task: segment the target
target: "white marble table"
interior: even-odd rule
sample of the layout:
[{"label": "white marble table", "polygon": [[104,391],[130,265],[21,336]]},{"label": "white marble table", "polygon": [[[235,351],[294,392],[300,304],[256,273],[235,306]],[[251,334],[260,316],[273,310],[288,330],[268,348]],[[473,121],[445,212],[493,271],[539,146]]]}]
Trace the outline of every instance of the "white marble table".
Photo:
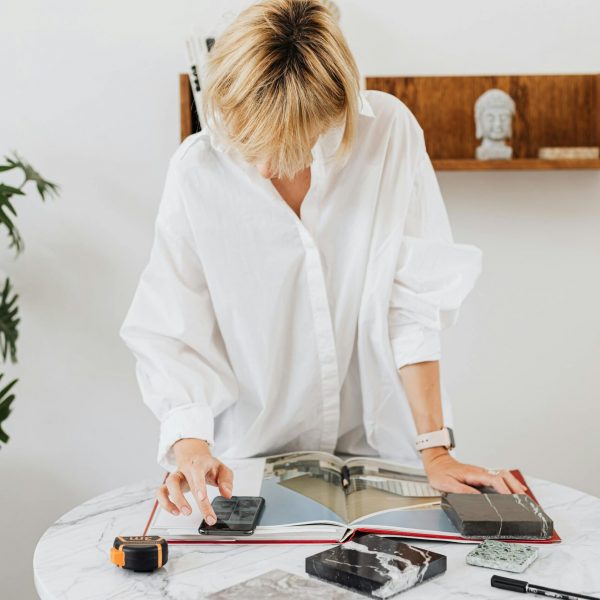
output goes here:
[{"label": "white marble table", "polygon": [[[38,543],[33,560],[36,589],[43,600],[127,600],[142,599],[197,600],[211,593],[275,569],[304,575],[304,558],[327,547],[315,544],[295,545],[250,545],[170,546],[168,564],[152,574],[136,573],[118,569],[109,562],[109,550],[116,535],[137,535],[141,533],[151,508],[156,481],[147,481],[113,491],[88,501],[67,513],[49,528]],[[526,477],[539,502],[550,515],[563,542],[559,544],[539,545],[540,557],[523,575],[514,574],[466,565],[464,556],[474,545],[436,542],[406,541],[447,555],[448,560],[447,573],[398,596],[404,600],[466,598],[506,600],[525,597],[490,587],[490,575],[497,573],[564,590],[600,596],[600,499],[570,488],[531,477]]]}]

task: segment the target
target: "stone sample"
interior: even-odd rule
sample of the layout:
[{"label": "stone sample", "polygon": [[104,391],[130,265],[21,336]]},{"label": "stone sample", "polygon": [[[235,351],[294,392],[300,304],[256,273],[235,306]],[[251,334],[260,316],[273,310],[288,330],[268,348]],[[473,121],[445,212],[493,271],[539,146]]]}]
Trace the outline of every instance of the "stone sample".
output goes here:
[{"label": "stone sample", "polygon": [[355,541],[350,541],[306,558],[306,572],[320,578],[352,589],[375,598],[388,598],[446,571],[446,556],[394,540],[375,535],[363,535]]},{"label": "stone sample", "polygon": [[521,573],[535,561],[538,556],[538,549],[532,546],[520,543],[509,543],[492,540],[486,540],[469,552],[466,557],[466,563],[472,565],[514,572]]},{"label": "stone sample", "polygon": [[207,600],[248,600],[253,599],[270,600],[277,600],[305,598],[329,600],[360,600],[361,596],[350,591],[304,576],[304,577],[277,569],[207,596]]},{"label": "stone sample", "polygon": [[470,494],[454,494],[450,493],[442,496],[441,506],[463,537],[478,539],[546,539],[551,537],[553,530],[553,522],[537,503],[524,494],[500,494],[496,493]]}]

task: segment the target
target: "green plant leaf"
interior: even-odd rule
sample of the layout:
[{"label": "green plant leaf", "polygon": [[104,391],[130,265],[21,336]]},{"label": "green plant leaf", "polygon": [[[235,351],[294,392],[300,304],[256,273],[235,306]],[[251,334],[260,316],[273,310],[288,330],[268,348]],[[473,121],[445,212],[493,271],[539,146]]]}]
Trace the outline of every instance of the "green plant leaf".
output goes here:
[{"label": "green plant leaf", "polygon": [[10,242],[9,247],[14,248],[17,255],[24,250],[24,243],[19,231],[14,222],[13,217],[17,216],[16,210],[11,202],[11,197],[15,195],[25,195],[22,189],[25,184],[30,181],[34,182],[42,201],[45,201],[46,196],[58,195],[59,186],[46,180],[28,163],[18,155],[16,151],[13,151],[13,157],[7,156],[4,157],[8,164],[4,165],[0,165],[0,171],[5,171],[17,168],[22,170],[25,179],[19,188],[0,183],[0,226],[4,226],[7,230]]},{"label": "green plant leaf", "polygon": [[24,184],[29,181],[35,182],[38,191],[43,201],[46,199],[46,195],[51,196],[57,196],[59,193],[60,186],[45,179],[28,163],[18,155],[16,151],[13,151],[14,158],[9,157],[5,157],[11,168],[19,167],[25,176]]},{"label": "green plant leaf", "polygon": [[0,193],[9,197],[16,194],[19,195],[25,195],[25,194],[21,189],[6,185],[0,182]]},{"label": "green plant leaf", "polygon": [[[51,196],[58,195],[59,186],[43,178],[30,164],[25,161],[14,151],[13,158],[5,156],[7,163],[0,165],[0,173],[17,168],[22,170],[25,178],[20,187],[10,186],[0,182],[0,226],[4,226],[7,230],[10,241],[10,247],[15,248],[17,255],[23,250],[24,244],[20,234],[14,222],[17,212],[11,201],[13,196],[24,196],[23,188],[28,181],[34,182],[42,201]],[[9,358],[14,364],[17,360],[16,345],[19,333],[18,325],[20,321],[19,310],[17,304],[18,295],[13,293],[10,279],[7,277],[0,298],[0,353],[4,362]],[[11,412],[11,405],[16,396],[10,392],[18,380],[16,378],[0,390],[0,443],[8,443],[9,435],[2,429],[2,425]],[[5,375],[0,374],[0,381]]]},{"label": "green plant leaf", "polygon": [[[2,426],[3,422],[7,419],[11,412],[11,405],[15,398],[14,394],[10,392],[13,386],[17,383],[18,379],[15,379],[5,386],[4,388],[0,390],[0,442],[5,444],[8,442],[9,438],[8,434],[3,430]],[[4,376],[3,372],[0,376],[0,381]]]},{"label": "green plant leaf", "polygon": [[20,321],[17,304],[18,294],[11,294],[12,290],[10,279],[6,278],[4,286],[0,298],[0,353],[4,362],[6,362],[8,355],[13,363],[17,363],[16,348],[16,344],[18,337],[18,325]]},{"label": "green plant leaf", "polygon": [[20,189],[5,185],[0,182],[0,225],[6,227],[10,242],[9,247],[14,248],[17,254],[23,251],[24,245],[20,234],[13,220],[17,215],[16,211],[10,199],[14,195],[25,195]]}]

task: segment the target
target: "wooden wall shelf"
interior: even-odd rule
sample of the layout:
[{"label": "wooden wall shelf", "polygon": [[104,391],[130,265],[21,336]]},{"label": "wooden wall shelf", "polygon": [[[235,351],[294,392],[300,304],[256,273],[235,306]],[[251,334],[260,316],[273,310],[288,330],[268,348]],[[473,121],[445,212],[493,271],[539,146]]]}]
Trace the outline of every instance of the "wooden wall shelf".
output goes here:
[{"label": "wooden wall shelf", "polygon": [[560,160],[524,159],[502,160],[488,160],[484,161],[475,159],[432,159],[435,170],[444,171],[460,170],[467,171],[506,170],[557,170],[568,169],[600,169],[600,159]]},{"label": "wooden wall shelf", "polygon": [[[542,160],[535,158],[538,146],[600,146],[600,74],[594,75],[443,77],[370,77],[366,79],[367,89],[380,89],[401,98],[416,116],[424,130],[427,147],[435,169],[447,171],[590,169],[600,169],[600,159],[586,160]],[[511,160],[480,161],[473,158],[476,145],[473,106],[478,96],[490,87],[497,87],[508,92],[517,104],[512,141],[515,158]],[[200,130],[188,74],[179,74],[180,104],[180,137],[182,141],[189,135]]]},{"label": "wooden wall shelf", "polygon": [[[424,129],[427,148],[435,168],[439,170],[540,170],[563,169],[600,169],[600,159],[576,160],[541,160],[537,158],[538,148],[544,146],[600,146],[600,74],[578,74],[574,75],[529,75],[398,77],[366,77],[366,88],[384,90],[399,98],[408,106]],[[480,161],[474,158],[478,141],[475,136],[474,103],[481,94],[491,88],[498,88],[507,92],[515,101],[517,108],[513,123],[513,136],[509,143],[513,148],[513,160]]]}]

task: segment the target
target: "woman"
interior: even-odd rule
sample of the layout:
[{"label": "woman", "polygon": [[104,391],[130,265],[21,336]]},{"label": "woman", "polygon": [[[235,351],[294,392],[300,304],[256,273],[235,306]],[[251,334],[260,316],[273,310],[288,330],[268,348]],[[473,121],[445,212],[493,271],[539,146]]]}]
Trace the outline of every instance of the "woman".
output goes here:
[{"label": "woman", "polygon": [[522,485],[507,471],[492,471],[458,462],[450,453],[451,408],[439,382],[440,330],[456,320],[459,308],[480,273],[480,250],[453,242],[444,205],[419,124],[401,100],[380,91],[360,91],[358,69],[341,32],[323,4],[317,0],[264,0],[246,9],[218,39],[208,59],[203,111],[209,128],[186,138],[171,158],[156,223],[154,245],[120,334],[137,358],[137,374],[144,400],[161,421],[158,461],[171,473],[157,494],[162,507],[176,514],[189,514],[191,508],[182,494],[189,486],[208,524],[215,522],[205,484],[216,485],[226,498],[232,494],[233,478],[226,459],[305,449],[383,457],[425,468],[431,484],[441,491],[480,493],[474,486],[491,485],[500,493],[523,492]]}]

